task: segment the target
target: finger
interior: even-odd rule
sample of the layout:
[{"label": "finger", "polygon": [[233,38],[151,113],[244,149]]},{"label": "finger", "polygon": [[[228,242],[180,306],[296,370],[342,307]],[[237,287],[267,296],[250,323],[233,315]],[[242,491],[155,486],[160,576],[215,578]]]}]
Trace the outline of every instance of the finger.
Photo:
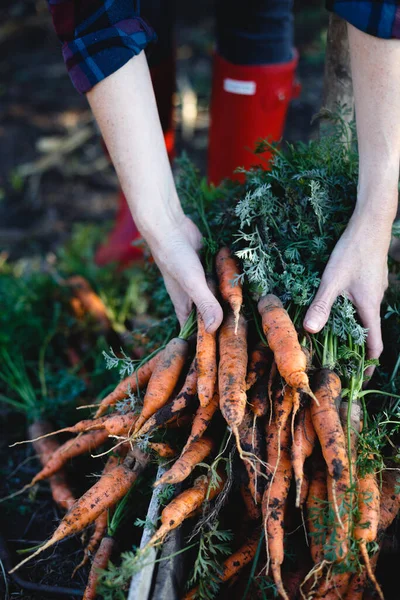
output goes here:
[{"label": "finger", "polygon": [[381,328],[380,307],[375,308],[371,307],[366,308],[356,305],[357,310],[362,324],[368,330],[367,341],[366,343],[367,347],[367,357],[370,359],[378,359],[383,351],[383,344]]},{"label": "finger", "polygon": [[163,276],[165,285],[174,307],[176,315],[178,319],[180,326],[182,327],[186,321],[190,313],[193,303],[189,297],[183,289],[173,278],[167,274]]},{"label": "finger", "polygon": [[210,333],[216,331],[222,321],[223,316],[223,312],[221,307],[217,300],[208,287],[203,267],[194,249],[190,246],[186,244],[176,246],[168,257],[167,263],[169,267],[169,272],[173,278],[177,281],[187,295],[192,299],[203,319],[206,329]]},{"label": "finger", "polygon": [[310,333],[317,333],[324,327],[328,320],[333,304],[336,299],[338,294],[335,289],[328,285],[324,284],[324,279],[323,277],[320,286],[313,301],[310,306],[305,316],[303,323],[304,329]]}]

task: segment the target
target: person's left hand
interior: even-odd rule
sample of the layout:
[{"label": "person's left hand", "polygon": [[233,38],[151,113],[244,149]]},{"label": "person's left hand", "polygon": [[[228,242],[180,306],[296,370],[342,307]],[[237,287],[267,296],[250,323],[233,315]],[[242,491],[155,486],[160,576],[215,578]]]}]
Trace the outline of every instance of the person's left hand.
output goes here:
[{"label": "person's left hand", "polygon": [[368,358],[375,359],[379,358],[383,348],[380,317],[380,307],[383,296],[388,284],[387,257],[391,234],[391,220],[386,218],[382,215],[378,219],[367,210],[356,209],[352,217],[333,251],[323,274],[320,285],[315,297],[306,314],[303,325],[306,330],[311,333],[317,333],[323,328],[329,317],[332,306],[337,297],[344,293],[355,306],[363,326],[368,329],[367,346]]}]

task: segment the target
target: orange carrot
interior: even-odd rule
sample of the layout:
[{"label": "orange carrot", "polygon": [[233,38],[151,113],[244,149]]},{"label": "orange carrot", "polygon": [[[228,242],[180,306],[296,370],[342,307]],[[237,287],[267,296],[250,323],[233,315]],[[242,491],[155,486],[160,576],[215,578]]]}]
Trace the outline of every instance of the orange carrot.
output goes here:
[{"label": "orange carrot", "polygon": [[146,422],[143,426],[137,433],[138,437],[144,435],[153,430],[162,426],[184,410],[189,408],[190,409],[194,406],[197,395],[197,382],[198,378],[197,367],[197,361],[194,359],[189,369],[184,385],[179,393],[172,401],[161,408],[151,417]]},{"label": "orange carrot", "polygon": [[156,486],[163,484],[175,484],[184,481],[191,473],[196,468],[197,464],[201,462],[209,455],[213,448],[213,441],[209,438],[204,437],[199,440],[192,443],[186,452],[181,455],[171,468],[163,474],[161,478],[157,480],[153,485]]},{"label": "orange carrot", "polygon": [[94,600],[98,597],[96,592],[99,576],[99,570],[104,570],[108,565],[115,546],[115,541],[113,537],[105,536],[102,540],[100,546],[97,551],[91,566],[87,584],[82,600]]},{"label": "orange carrot", "polygon": [[162,355],[157,362],[153,372],[148,383],[146,393],[144,397],[142,410],[136,423],[135,428],[135,433],[137,433],[148,418],[155,414],[169,399],[177,383],[186,360],[188,351],[188,341],[178,337],[172,339],[165,348]]},{"label": "orange carrot", "polygon": [[348,588],[351,577],[351,571],[336,570],[328,573],[326,577],[321,577],[318,587],[313,596],[313,600],[338,600],[344,596]]},{"label": "orange carrot", "polygon": [[65,538],[78,533],[96,520],[102,512],[114,505],[127,493],[147,464],[148,458],[136,449],[128,455],[124,462],[104,475],[79,499],[75,503],[61,521],[51,538],[36,551],[14,567],[10,573],[15,571],[45,550]]},{"label": "orange carrot", "polygon": [[356,469],[357,451],[358,437],[361,430],[361,407],[356,402],[352,402],[351,406],[350,423],[350,431],[348,431],[348,414],[349,406],[348,402],[342,401],[339,407],[339,415],[345,436],[347,442],[350,437],[350,455],[351,465],[352,481],[356,483]]},{"label": "orange carrot", "polygon": [[311,418],[311,414],[309,406],[302,408],[299,414],[295,425],[292,446],[292,461],[296,487],[296,507],[301,507],[300,500],[304,475],[304,465],[306,458],[310,457],[315,446],[316,436],[315,430]]},{"label": "orange carrot", "polygon": [[108,408],[113,407],[118,402],[126,398],[129,393],[135,394],[140,389],[144,387],[148,382],[158,361],[162,356],[162,350],[159,353],[155,355],[148,361],[141,366],[133,373],[118,384],[115,389],[102,400],[94,417],[95,418],[101,417],[106,412]]},{"label": "orange carrot", "polygon": [[312,472],[306,504],[307,508],[309,540],[311,556],[315,566],[323,560],[324,554],[324,546],[326,539],[325,515],[327,499],[327,489],[326,466],[321,457],[315,457],[312,466]]},{"label": "orange carrot", "polygon": [[193,487],[186,490],[174,498],[163,510],[161,514],[161,525],[148,543],[148,547],[156,545],[162,542],[167,534],[174,529],[180,526],[184,520],[190,516],[204,501],[206,497],[209,484],[208,478],[204,475],[197,478],[194,483]]},{"label": "orange carrot", "polygon": [[[246,411],[245,416],[239,428],[239,436],[241,447],[246,453],[252,454],[257,457],[261,457],[263,453],[261,433],[257,426],[253,427],[252,422],[252,415],[250,411]],[[260,505],[262,500],[263,476],[259,462],[255,460],[247,459],[243,461],[248,477],[247,486],[250,494],[253,500],[253,505]]]},{"label": "orange carrot", "polygon": [[[262,502],[262,510],[267,550],[273,578],[279,594],[286,600],[289,600],[283,585],[281,575],[281,568],[284,558],[284,514],[292,476],[292,469],[290,451],[291,434],[288,419],[280,429],[279,424],[275,419],[268,427],[267,440],[268,460],[270,467],[274,469],[264,491]],[[275,448],[278,443],[280,448]]]},{"label": "orange carrot", "polygon": [[337,524],[343,531],[339,533],[344,540],[339,554],[342,559],[347,551],[345,541],[348,535],[348,511],[346,507],[346,495],[350,485],[350,476],[346,441],[336,405],[341,393],[341,382],[337,374],[328,369],[321,369],[316,375],[313,383],[315,395],[319,402],[319,407],[315,403],[311,403],[311,417],[317,435],[321,445],[322,453],[326,462],[329,476],[328,481],[328,496],[332,495],[332,501]]},{"label": "orange carrot", "polygon": [[[367,584],[368,578],[366,570],[361,571],[363,572],[352,574],[346,593],[343,600],[363,600],[365,591]],[[375,556],[371,560],[371,569],[374,560]]]},{"label": "orange carrot", "polygon": [[84,556],[80,563],[75,567],[71,577],[72,578],[78,570],[86,564],[93,553],[95,553],[102,540],[105,536],[107,531],[108,525],[108,510],[105,510],[98,516],[94,523],[94,529],[90,537],[89,541],[84,550]]},{"label": "orange carrot", "polygon": [[[359,549],[363,559],[369,578],[373,584],[381,600],[385,600],[382,591],[374,575],[371,567],[367,548],[367,544],[376,541],[378,529],[380,510],[380,493],[376,477],[375,472],[369,472],[359,477],[357,486],[359,519],[354,528],[353,532],[354,538],[359,544]],[[371,460],[373,460],[373,456],[370,456]]]},{"label": "orange carrot", "polygon": [[250,406],[255,417],[260,418],[266,415],[268,411],[268,377],[266,373],[264,376],[260,377],[253,387],[250,392],[250,401],[249,399]]},{"label": "orange carrot", "polygon": [[250,491],[248,486],[246,484],[242,484],[240,488],[241,493],[245,507],[248,515],[251,520],[256,520],[260,518],[261,512],[260,505],[255,504],[253,495]]},{"label": "orange carrot", "polygon": [[252,388],[257,381],[266,374],[270,361],[270,352],[268,348],[261,342],[259,342],[254,349],[250,356],[246,380],[246,390]]},{"label": "orange carrot", "polygon": [[[137,415],[133,412],[129,412],[125,414],[116,414],[116,413],[91,420],[89,419],[83,420],[72,426],[48,433],[28,441],[34,442],[63,432],[74,433],[86,433],[90,431],[101,430],[106,430],[109,435],[120,436],[128,434],[137,420]],[[12,445],[17,445],[26,442],[17,442]]]},{"label": "orange carrot", "polygon": [[235,333],[235,317],[230,311],[226,316],[220,330],[219,341],[220,360],[219,364],[218,377],[220,404],[221,411],[225,419],[237,438],[237,429],[244,417],[247,399],[246,392],[247,348],[247,326],[244,317],[240,316],[237,329],[237,333]]},{"label": "orange carrot", "polygon": [[162,458],[172,458],[176,456],[177,452],[177,451],[168,444],[166,443],[149,443],[149,446],[151,450],[152,450]]},{"label": "orange carrot", "polygon": [[274,359],[279,372],[288,385],[295,389],[312,395],[309,384],[308,377],[306,373],[307,365],[307,359],[299,343],[296,330],[288,314],[284,308],[281,302],[276,296],[270,294],[261,298],[258,304],[258,310],[262,318],[262,322],[263,330],[269,345],[274,355]]},{"label": "orange carrot", "polygon": [[[61,469],[50,477],[49,482],[53,499],[56,504],[62,509],[67,510],[74,504],[75,498],[67,482],[67,476],[63,469]],[[60,444],[54,439],[40,439],[33,443],[34,449],[43,467],[50,461],[53,454],[60,448]],[[42,421],[35,421],[29,428],[29,436],[35,438],[45,435],[51,428],[50,422]]]},{"label": "orange carrot", "polygon": [[108,439],[108,432],[103,430],[86,433],[85,434],[72,440],[69,440],[62,445],[56,450],[40,472],[33,478],[30,486],[34,485],[38,482],[48,478],[56,473],[71,459],[93,450],[102,445]]},{"label": "orange carrot", "polygon": [[[220,578],[221,583],[224,583],[234,577],[241,569],[252,561],[257,551],[260,536],[257,530],[248,541],[244,544],[235,552],[225,560],[222,566],[222,572]],[[194,600],[197,596],[198,588],[196,587],[186,593],[182,600]]]},{"label": "orange carrot", "polygon": [[[68,278],[65,282],[72,290],[75,296],[79,302],[83,312],[89,314],[98,324],[101,330],[105,332],[113,328],[107,313],[107,309],[104,303],[98,295],[94,291],[88,281],[79,275]],[[74,302],[70,302],[74,311],[79,317],[80,309]]]},{"label": "orange carrot", "polygon": [[200,439],[208,427],[213,417],[219,406],[219,396],[216,390],[211,401],[206,407],[199,406],[195,414],[192,424],[191,432],[185,445],[182,451],[182,455],[189,448],[192,443]]},{"label": "orange carrot", "polygon": [[229,248],[223,246],[216,255],[216,269],[219,281],[219,288],[223,300],[229,304],[234,314],[235,326],[235,330],[237,329],[241,307],[243,302],[243,295],[241,282],[237,281],[237,277],[241,275],[241,271],[238,260],[232,256]]},{"label": "orange carrot", "polygon": [[276,424],[278,428],[278,430],[282,430],[286,425],[293,408],[293,404],[296,391],[291,388],[290,386],[286,385],[284,389],[283,394],[279,393],[274,393],[274,412],[273,416]]},{"label": "orange carrot", "polygon": [[165,424],[165,428],[168,430],[169,429],[183,429],[187,427],[192,423],[193,419],[193,415],[189,414],[185,414],[181,415],[176,415]]},{"label": "orange carrot", "polygon": [[[197,322],[198,326],[197,335],[197,346],[196,351],[198,375],[198,394],[200,405],[205,408],[212,400],[215,391],[217,378],[217,343],[216,332],[212,333],[208,333],[205,328],[205,325],[200,313],[198,311]],[[216,285],[210,275],[207,279],[208,286],[214,295],[216,295]]]},{"label": "orange carrot", "polygon": [[302,482],[300,493],[299,506],[302,509],[304,505],[308,496],[309,491],[310,481],[308,475],[305,473],[303,473],[303,477]]},{"label": "orange carrot", "polygon": [[[108,526],[109,510],[104,510],[97,518],[94,523],[94,528],[90,538],[84,550],[84,555],[82,560],[75,568],[71,577],[74,577],[75,573],[83,566],[86,564],[92,554],[96,551],[107,531]],[[120,460],[118,456],[111,455],[108,459],[103,469],[102,476],[118,466]]]},{"label": "orange carrot", "polygon": [[[400,497],[398,476],[395,471],[384,470],[382,476],[382,489],[380,503],[380,513],[376,540],[379,546],[379,550],[371,557],[370,562],[372,573],[375,570],[378,560],[382,542],[385,536],[385,532],[395,519],[400,509]],[[366,568],[360,573],[353,575],[346,595],[344,600],[362,600],[367,584],[368,574]]]}]

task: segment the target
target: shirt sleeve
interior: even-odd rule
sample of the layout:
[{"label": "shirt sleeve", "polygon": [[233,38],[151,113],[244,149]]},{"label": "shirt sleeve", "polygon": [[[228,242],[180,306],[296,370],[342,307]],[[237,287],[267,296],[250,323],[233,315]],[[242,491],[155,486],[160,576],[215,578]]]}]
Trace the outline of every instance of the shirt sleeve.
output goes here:
[{"label": "shirt sleeve", "polygon": [[90,90],[96,84],[120,68],[134,56],[140,53],[148,44],[156,39],[156,34],[149,24],[140,16],[133,0],[65,0],[48,0],[49,7],[56,32],[62,44],[62,52],[65,63],[73,84],[78,91],[83,94]]},{"label": "shirt sleeve", "polygon": [[400,0],[376,0],[372,1],[364,0],[327,0],[326,5],[328,10],[332,11],[360,30],[377,37],[389,39],[394,38],[400,39]]}]

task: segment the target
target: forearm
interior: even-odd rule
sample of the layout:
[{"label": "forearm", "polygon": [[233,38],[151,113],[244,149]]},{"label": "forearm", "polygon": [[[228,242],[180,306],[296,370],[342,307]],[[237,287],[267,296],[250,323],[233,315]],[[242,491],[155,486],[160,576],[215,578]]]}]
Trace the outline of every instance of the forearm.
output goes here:
[{"label": "forearm", "polygon": [[162,237],[181,223],[184,217],[176,191],[163,137],[145,54],[142,52],[117,71],[94,87],[87,95],[91,108],[98,123],[128,202],[135,220],[143,236],[150,242],[156,237],[155,243],[159,242]]},{"label": "forearm", "polygon": [[397,211],[400,153],[400,41],[377,38],[362,32],[352,26],[348,25],[356,114],[357,132],[359,151],[359,175],[357,208],[355,212],[361,216],[366,215],[389,230]]}]

